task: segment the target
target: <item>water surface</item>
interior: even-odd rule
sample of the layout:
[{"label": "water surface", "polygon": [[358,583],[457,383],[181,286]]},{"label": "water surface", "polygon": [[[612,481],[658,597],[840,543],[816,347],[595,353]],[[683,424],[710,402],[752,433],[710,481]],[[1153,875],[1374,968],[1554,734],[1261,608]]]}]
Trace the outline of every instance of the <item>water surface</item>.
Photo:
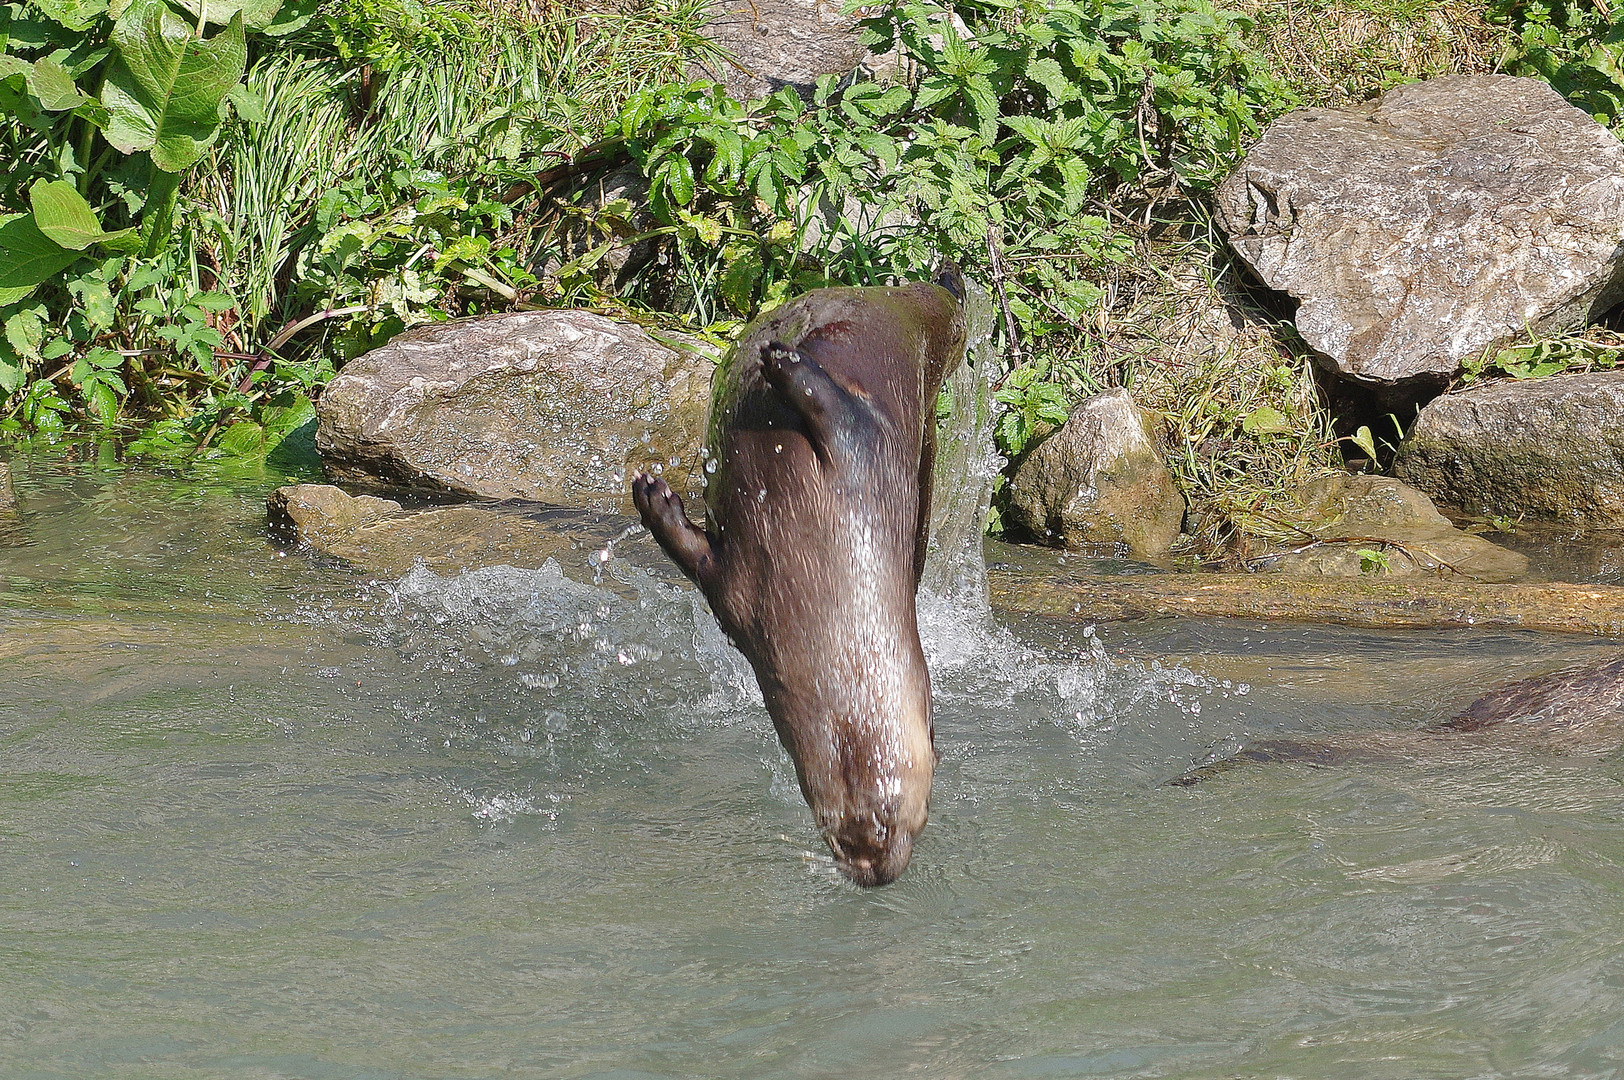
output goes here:
[{"label": "water surface", "polygon": [[1161,785],[1211,748],[1260,734],[1415,727],[1463,705],[1485,686],[1617,649],[1587,640],[1508,634],[1382,634],[1208,621],[1082,627],[1030,618],[999,625],[958,603],[923,604],[942,755],[931,824],[898,885],[865,893],[842,880],[822,850],[746,666],[644,539],[623,542],[595,580],[595,534],[555,566],[373,580],[263,539],[264,479],[174,478],[43,449],[12,459],[22,514],[0,527],[0,1077],[557,1077],[1604,1077],[1624,1072],[1624,798],[1619,760],[1522,755],[1328,771],[1286,766],[1239,770],[1192,790]]}]

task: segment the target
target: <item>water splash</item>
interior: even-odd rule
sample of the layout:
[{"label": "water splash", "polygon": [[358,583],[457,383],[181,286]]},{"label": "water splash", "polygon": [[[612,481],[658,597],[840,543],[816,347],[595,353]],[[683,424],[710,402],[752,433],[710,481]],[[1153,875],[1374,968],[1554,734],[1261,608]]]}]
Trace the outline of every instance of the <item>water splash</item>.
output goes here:
[{"label": "water splash", "polygon": [[996,452],[992,435],[998,412],[991,391],[999,367],[994,340],[993,304],[985,290],[971,284],[964,302],[968,326],[965,362],[947,379],[946,388],[953,406],[946,422],[940,426],[933,480],[932,523],[921,587],[924,591],[990,615],[989,593],[982,544],[994,483],[1006,460]]}]

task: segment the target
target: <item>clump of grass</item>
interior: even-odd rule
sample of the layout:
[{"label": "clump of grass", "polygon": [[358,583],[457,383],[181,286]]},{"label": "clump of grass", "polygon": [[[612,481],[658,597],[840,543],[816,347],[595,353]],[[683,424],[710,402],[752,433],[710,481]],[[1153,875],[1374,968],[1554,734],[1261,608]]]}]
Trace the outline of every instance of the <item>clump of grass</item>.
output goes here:
[{"label": "clump of grass", "polygon": [[1494,71],[1504,48],[1505,31],[1486,22],[1483,3],[1469,0],[1242,0],[1241,6],[1257,20],[1257,43],[1280,75],[1298,90],[1306,104],[1333,107],[1367,100],[1401,83],[1447,74],[1484,73]]},{"label": "clump of grass", "polygon": [[[513,263],[524,266],[541,235],[518,213],[500,209],[507,188],[596,139],[632,93],[650,83],[680,79],[702,41],[698,33],[708,0],[685,0],[659,5],[514,7],[496,0],[457,0],[435,5],[429,31],[414,33],[378,19],[378,41],[335,47],[314,28],[291,48],[269,55],[251,68],[246,82],[265,104],[262,122],[237,121],[190,179],[184,194],[192,260],[203,268],[202,283],[237,300],[231,344],[244,351],[313,307],[338,303],[329,283],[311,284],[317,235],[341,217],[367,217],[410,239],[412,220],[422,210],[420,178],[439,177],[453,197],[434,213],[455,215],[483,200],[487,219],[506,218],[495,244],[516,246]],[[335,16],[326,33],[382,5],[369,3]],[[423,272],[434,266],[437,248],[418,251],[414,262]]]}]

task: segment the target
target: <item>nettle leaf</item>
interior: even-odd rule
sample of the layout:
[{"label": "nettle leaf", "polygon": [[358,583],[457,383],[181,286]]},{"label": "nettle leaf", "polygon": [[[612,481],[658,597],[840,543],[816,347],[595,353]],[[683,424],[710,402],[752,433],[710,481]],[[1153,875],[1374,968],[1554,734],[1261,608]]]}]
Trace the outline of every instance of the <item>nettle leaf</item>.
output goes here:
[{"label": "nettle leaf", "polygon": [[232,105],[239,117],[252,124],[263,124],[266,119],[266,106],[263,97],[256,93],[245,83],[237,83],[224,96]]},{"label": "nettle leaf", "polygon": [[0,295],[9,290],[26,290],[23,295],[79,258],[78,251],[65,248],[48,237],[39,229],[32,215],[23,214],[0,218]]},{"label": "nettle leaf", "polygon": [[44,339],[44,324],[40,316],[44,308],[33,308],[17,312],[7,319],[4,325],[4,335],[6,340],[15,351],[25,359],[41,360],[40,349]]},{"label": "nettle leaf", "polygon": [[97,242],[115,244],[134,232],[133,228],[110,233],[104,231],[90,206],[70,182],[39,180],[30,189],[29,196],[35,223],[41,233],[64,248],[79,252]]},{"label": "nettle leaf", "polygon": [[234,14],[225,29],[206,41],[192,37],[192,29],[161,0],[134,0],[113,28],[111,39],[116,51],[101,96],[111,115],[104,133],[109,143],[126,154],[149,150],[154,164],[165,171],[178,172],[192,165],[219,135],[224,95],[241,80],[247,58],[242,13]]},{"label": "nettle leaf", "polygon": [[1025,73],[1027,78],[1043,87],[1050,97],[1050,108],[1056,108],[1083,96],[1082,91],[1074,85],[1066,75],[1060,63],[1051,57],[1043,57],[1033,61],[1026,66]]},{"label": "nettle leaf", "polygon": [[49,18],[68,29],[77,32],[85,32],[108,11],[108,0],[33,0],[33,6]]},{"label": "nettle leaf", "polygon": [[8,359],[4,355],[0,355],[0,395],[9,395],[20,389],[25,380],[25,372],[21,365]]}]

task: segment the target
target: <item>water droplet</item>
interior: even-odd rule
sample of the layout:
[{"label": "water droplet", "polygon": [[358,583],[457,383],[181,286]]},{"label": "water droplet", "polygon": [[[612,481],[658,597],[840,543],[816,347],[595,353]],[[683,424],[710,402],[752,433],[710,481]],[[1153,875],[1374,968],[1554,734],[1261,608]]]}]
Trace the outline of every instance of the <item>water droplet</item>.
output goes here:
[{"label": "water droplet", "polygon": [[714,474],[718,468],[719,464],[717,460],[713,458],[707,460],[705,464],[704,469],[707,474]]},{"label": "water droplet", "polygon": [[775,444],[775,453],[782,453],[783,449],[782,444]]}]

